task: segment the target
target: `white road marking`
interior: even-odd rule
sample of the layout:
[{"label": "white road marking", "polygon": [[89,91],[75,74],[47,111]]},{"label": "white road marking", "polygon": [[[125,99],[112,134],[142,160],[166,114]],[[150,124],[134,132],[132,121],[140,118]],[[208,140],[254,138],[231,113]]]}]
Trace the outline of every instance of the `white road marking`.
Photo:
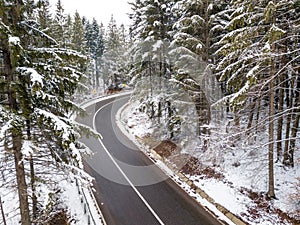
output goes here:
[{"label": "white road marking", "polygon": [[[151,207],[150,205],[137,189],[130,180],[125,173],[120,167],[117,163],[113,157],[107,149],[100,138],[98,138],[98,140],[102,146],[104,150],[105,150],[109,157],[120,172],[124,177],[128,183],[136,193],[138,196],[143,202],[152,214],[161,225],[164,225],[163,221],[160,218],[157,214]],[[93,117],[93,127],[96,131],[96,126],[95,122],[96,116],[100,111],[109,105],[114,103],[115,99],[114,101],[108,103],[99,108],[95,113]],[[118,101],[119,101],[127,97],[118,99]]]}]

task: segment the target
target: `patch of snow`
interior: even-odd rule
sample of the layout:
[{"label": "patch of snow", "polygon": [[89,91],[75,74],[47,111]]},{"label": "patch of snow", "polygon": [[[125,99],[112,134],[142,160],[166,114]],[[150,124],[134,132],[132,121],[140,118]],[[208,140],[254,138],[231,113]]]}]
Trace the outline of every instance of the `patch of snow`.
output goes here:
[{"label": "patch of snow", "polygon": [[76,221],[75,221],[70,224],[82,224],[101,225],[103,224],[92,199],[88,189],[86,187],[82,187],[79,185],[75,183],[77,182],[72,183],[65,181],[60,182],[60,184],[63,190],[62,197],[66,205],[69,206],[71,215],[75,215]]},{"label": "patch of snow", "polygon": [[10,129],[11,129],[12,126],[11,125],[12,120],[10,120],[2,124],[2,125],[0,129],[0,140],[4,138],[5,137],[5,133]]},{"label": "patch of snow", "polygon": [[134,136],[142,137],[152,132],[151,126],[152,124],[148,119],[147,121],[147,117],[145,113],[141,114],[138,120],[131,116],[132,114],[132,113],[131,109],[127,108],[125,108],[123,113],[124,113],[130,116],[128,117],[126,126],[127,126],[130,128],[135,128],[130,130],[133,132],[131,134]]},{"label": "patch of snow", "polygon": [[[5,218],[7,225],[14,225],[19,224],[20,219],[20,215],[17,213],[19,209],[19,200],[18,196],[16,192],[11,190],[10,188],[6,188],[0,187],[0,195],[3,209]],[[0,224],[4,224],[3,222],[2,215],[0,217]]]},{"label": "patch of snow", "polygon": [[199,179],[199,177],[197,176],[193,176],[189,178],[194,182],[195,186],[196,185],[202,189],[211,197],[217,202],[222,204],[225,208],[230,209],[231,212],[237,215],[247,210],[247,204],[249,204],[249,199],[244,195],[240,193],[236,190],[232,188],[220,181],[216,180]]},{"label": "patch of snow", "polygon": [[153,51],[161,50],[164,45],[164,42],[161,40],[156,41],[153,45]]},{"label": "patch of snow", "polygon": [[30,157],[31,154],[33,154],[33,147],[31,142],[29,141],[24,141],[22,146],[22,150],[21,150],[23,155],[27,157]]},{"label": "patch of snow", "polygon": [[11,36],[10,36],[8,41],[10,41],[8,42],[12,45],[16,45],[15,46],[20,44],[20,38],[19,37]]},{"label": "patch of snow", "polygon": [[39,74],[36,70],[32,68],[22,67],[18,67],[17,70],[18,71],[22,73],[24,75],[30,74],[30,79],[32,84],[37,83],[39,83],[42,87],[43,85],[43,76]]}]

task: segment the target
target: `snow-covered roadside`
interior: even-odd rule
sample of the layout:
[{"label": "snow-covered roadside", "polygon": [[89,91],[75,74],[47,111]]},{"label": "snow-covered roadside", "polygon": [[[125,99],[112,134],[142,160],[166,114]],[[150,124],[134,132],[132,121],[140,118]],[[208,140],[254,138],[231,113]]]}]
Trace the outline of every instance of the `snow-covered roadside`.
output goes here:
[{"label": "snow-covered roadside", "polygon": [[83,187],[75,183],[63,182],[59,184],[64,190],[62,194],[63,199],[65,204],[67,205],[70,210],[70,214],[74,216],[75,220],[70,223],[73,224],[83,224],[100,225],[104,225],[105,223],[101,217],[98,210],[96,203],[93,198],[93,193],[87,187]]},{"label": "snow-covered roadside", "polygon": [[128,120],[127,123],[124,123],[124,118],[129,118],[123,115],[127,114],[128,115],[133,112],[129,110],[129,104],[125,104],[118,112],[116,115],[116,121],[119,128],[124,134],[142,150],[143,150],[146,155],[148,155],[151,160],[159,167],[171,178],[184,190],[191,196],[197,200],[201,205],[205,207],[216,216],[221,220],[225,222],[229,225],[235,225],[235,223],[227,217],[213,204],[208,201],[204,198],[199,195],[193,188],[185,182],[173,171],[165,164],[160,160],[158,160],[157,156],[152,153],[148,147],[142,144],[138,141],[136,137],[148,134],[151,129],[149,123],[146,119],[146,117],[141,114],[137,121],[133,119],[134,120]]},{"label": "snow-covered roadside", "polygon": [[[49,174],[52,178],[53,185],[54,185],[60,197],[58,198],[59,202],[54,202],[58,205],[59,209],[68,209],[67,213],[71,221],[71,225],[83,224],[98,225],[104,225],[100,216],[98,212],[97,207],[94,202],[92,195],[88,188],[84,186],[79,186],[77,182],[71,182],[71,179],[67,178],[65,174],[59,174],[59,170],[54,178],[55,173],[53,170],[53,174]],[[5,221],[7,225],[13,225],[20,224],[19,207],[19,199],[16,190],[16,188],[12,186],[11,188],[6,188],[0,187],[1,199]],[[47,205],[52,195],[46,187],[45,185],[39,184],[37,188],[39,195],[39,200],[43,202]],[[0,215],[0,224],[4,224],[3,215]]]},{"label": "snow-covered roadside", "polygon": [[[213,201],[223,206],[229,211],[243,219],[246,223],[256,225],[256,224],[265,225],[277,225],[282,224],[287,225],[292,223],[282,219],[276,212],[276,208],[287,213],[291,212],[293,205],[290,203],[298,200],[292,199],[291,194],[295,191],[297,183],[297,177],[300,177],[300,166],[297,162],[293,171],[285,172],[284,168],[277,166],[275,168],[277,176],[276,181],[277,184],[276,189],[277,200],[267,201],[262,197],[258,203],[259,196],[251,196],[253,190],[258,193],[262,192],[267,189],[267,182],[265,172],[267,167],[259,161],[257,164],[253,163],[253,158],[248,158],[248,162],[242,162],[239,166],[233,165],[236,158],[247,159],[247,157],[234,155],[236,156],[225,158],[224,166],[218,172],[223,174],[224,178],[220,179],[198,175],[194,175],[184,174],[188,178],[187,182],[193,185],[188,185],[170,171],[162,161],[157,162],[165,171],[169,171],[170,176],[188,192],[192,196],[197,199],[200,203],[205,205],[202,198],[194,191],[195,187],[201,189],[213,199]],[[147,116],[135,110],[133,105],[126,104],[119,112],[117,116],[118,125],[125,134],[150,156],[150,158],[155,158],[148,147],[140,143],[137,139],[151,135],[152,130],[151,125],[147,118]],[[213,209],[214,205],[208,208],[215,213],[219,213]],[[256,155],[254,159],[261,157]],[[253,168],[248,166],[253,164]],[[246,154],[241,151],[240,154]]]}]

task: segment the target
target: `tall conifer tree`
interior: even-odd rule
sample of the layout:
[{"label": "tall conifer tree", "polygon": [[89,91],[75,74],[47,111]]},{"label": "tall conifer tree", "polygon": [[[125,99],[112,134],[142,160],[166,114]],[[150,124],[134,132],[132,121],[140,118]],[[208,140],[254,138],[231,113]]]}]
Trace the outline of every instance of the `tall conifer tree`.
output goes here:
[{"label": "tall conifer tree", "polygon": [[[53,165],[70,173],[74,167],[83,168],[80,154],[85,146],[78,141],[80,134],[80,126],[72,121],[68,116],[77,108],[71,99],[79,84],[79,80],[84,76],[83,72],[86,57],[76,51],[53,47],[55,45],[52,38],[36,27],[23,11],[26,7],[23,1],[7,0],[0,0],[0,54],[1,62],[0,81],[1,91],[4,98],[0,106],[0,139],[4,146],[5,153],[15,161],[15,172],[17,188],[19,196],[21,221],[22,225],[29,225],[38,222],[44,223],[44,221],[36,221],[36,209],[33,209],[33,217],[30,213],[28,195],[28,187],[25,170],[25,166],[29,164],[30,157],[30,166],[45,155],[52,156],[51,160],[47,159]],[[34,40],[32,43],[27,40]],[[39,212],[43,214],[43,209]],[[45,218],[51,215],[47,214]]]},{"label": "tall conifer tree", "polygon": [[58,0],[56,4],[56,8],[52,25],[51,27],[52,27],[51,31],[52,33],[52,37],[58,42],[60,47],[66,47],[67,40],[65,39],[67,38],[65,34],[66,28],[67,19],[65,14],[63,6],[61,2],[61,0]]},{"label": "tall conifer tree", "polygon": [[84,27],[80,15],[76,10],[74,17],[74,19],[72,29],[73,27],[71,39],[72,49],[82,53],[87,53],[86,38],[85,40],[84,31]]}]

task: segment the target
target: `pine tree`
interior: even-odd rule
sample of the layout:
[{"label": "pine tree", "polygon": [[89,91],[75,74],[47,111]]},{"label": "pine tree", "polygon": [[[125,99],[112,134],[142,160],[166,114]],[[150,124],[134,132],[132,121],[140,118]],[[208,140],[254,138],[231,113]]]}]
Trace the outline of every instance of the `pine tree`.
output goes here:
[{"label": "pine tree", "polygon": [[71,16],[72,15],[68,14],[66,20],[66,25],[64,30],[65,34],[65,48],[70,49],[71,49],[72,43],[71,45],[72,40],[72,36],[73,28],[72,30],[73,25],[73,21]]},{"label": "pine tree", "polygon": [[[7,108],[1,107],[1,121],[9,121],[11,130],[7,131],[7,138],[11,138],[11,143],[9,143],[11,150],[14,157],[18,193],[20,206],[21,222],[24,225],[31,225],[30,218],[28,195],[22,149],[22,120],[18,116],[18,109],[16,95],[16,87],[13,87],[13,83],[17,81],[16,68],[18,65],[18,58],[21,49],[19,47],[20,43],[20,39],[13,36],[12,30],[22,35],[21,30],[18,25],[18,22],[23,20],[24,18],[20,10],[25,4],[21,1],[0,1],[0,15],[2,20],[0,26],[1,36],[1,48],[2,58],[3,58],[1,86],[3,86],[3,94],[7,94]],[[7,146],[5,150],[9,150]],[[5,132],[2,127],[2,132]],[[9,118],[10,116],[10,120],[6,120]]]},{"label": "pine tree", "polygon": [[56,4],[56,10],[54,16],[51,32],[52,33],[52,37],[58,42],[60,47],[66,47],[66,43],[67,41],[65,36],[66,24],[66,15],[65,15],[63,6],[61,2],[61,0],[58,0]]},{"label": "pine tree", "polygon": [[39,25],[39,29],[43,32],[49,35],[50,33],[50,28],[49,30],[51,23],[52,25],[52,20],[50,12],[50,5],[48,0],[39,0],[37,4],[37,20]]},{"label": "pine tree", "polygon": [[120,67],[119,71],[122,78],[122,82],[125,83],[129,82],[130,81],[129,72],[132,60],[131,62],[131,60],[132,58],[128,51],[131,45],[131,43],[128,37],[129,35],[128,31],[122,23],[119,28],[120,46],[120,52],[119,59]]},{"label": "pine tree", "polygon": [[209,127],[211,120],[211,104],[215,102],[219,97],[217,93],[218,86],[215,75],[213,74],[214,62],[214,53],[217,47],[213,45],[220,38],[222,30],[221,18],[225,21],[226,17],[221,13],[226,7],[227,3],[223,1],[211,1],[207,0],[203,1],[191,1],[179,1],[172,9],[176,15],[180,15],[175,23],[173,32],[175,37],[173,43],[175,49],[173,50],[179,57],[175,64],[179,72],[175,79],[176,83],[186,90],[190,94],[198,113],[198,117],[199,134],[203,140],[203,147],[205,150],[208,146],[210,133]]},{"label": "pine tree", "polygon": [[[139,94],[139,98],[146,100],[145,104],[145,108],[154,122],[158,124],[158,127],[169,127],[167,132],[169,137],[173,137],[174,135],[172,128],[172,113],[174,112],[172,104],[171,94],[167,93],[172,89],[172,85],[169,81],[172,73],[172,64],[169,53],[170,43],[172,39],[171,32],[174,19],[171,10],[176,1],[163,0],[159,1],[147,0],[149,1],[137,1],[131,5],[134,13],[130,15],[133,20],[133,24],[131,28],[131,32],[133,43],[132,53],[135,66],[132,67],[131,74],[133,76],[133,80],[146,79],[147,81],[147,91],[141,92]],[[166,120],[166,126],[160,123]],[[161,118],[165,116],[166,114],[167,118]],[[157,102],[157,97],[159,98]]]},{"label": "pine tree", "polygon": [[[25,6],[22,1],[0,1],[0,54],[1,64],[0,78],[1,94],[4,100],[0,106],[0,139],[4,146],[5,153],[15,161],[15,173],[20,205],[21,224],[28,225],[44,221],[36,221],[36,207],[30,214],[28,195],[28,185],[26,181],[25,165],[30,164],[31,174],[33,179],[35,166],[40,157],[46,157],[54,167],[66,170],[67,173],[75,172],[74,168],[83,168],[80,156],[85,146],[78,141],[80,134],[80,125],[73,122],[69,117],[74,110],[78,109],[72,101],[72,97],[79,85],[79,80],[83,77],[84,65],[87,57],[75,51],[53,47],[53,39],[42,31],[37,29],[35,24],[30,25],[27,16],[24,12]],[[31,188],[34,193],[35,181],[31,179]],[[47,157],[52,155],[52,161]],[[34,40],[31,44],[28,40]]]},{"label": "pine tree", "polygon": [[84,36],[84,29],[83,25],[82,20],[79,13],[76,10],[74,17],[73,25],[72,27],[73,31],[72,32],[71,41],[72,49],[82,53],[87,53],[86,40]]}]

